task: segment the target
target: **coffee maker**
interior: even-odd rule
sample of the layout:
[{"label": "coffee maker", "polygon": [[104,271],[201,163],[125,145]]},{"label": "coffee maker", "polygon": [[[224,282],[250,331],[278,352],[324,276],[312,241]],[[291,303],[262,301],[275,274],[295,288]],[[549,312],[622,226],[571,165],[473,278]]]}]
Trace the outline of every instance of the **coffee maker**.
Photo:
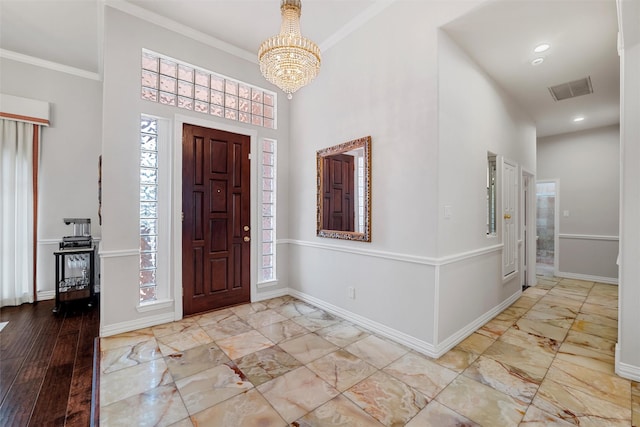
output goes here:
[{"label": "coffee maker", "polygon": [[73,235],[69,236],[64,236],[62,241],[60,244],[60,249],[81,248],[89,248],[92,246],[91,227],[91,218],[63,218],[64,223],[68,225],[73,224]]}]

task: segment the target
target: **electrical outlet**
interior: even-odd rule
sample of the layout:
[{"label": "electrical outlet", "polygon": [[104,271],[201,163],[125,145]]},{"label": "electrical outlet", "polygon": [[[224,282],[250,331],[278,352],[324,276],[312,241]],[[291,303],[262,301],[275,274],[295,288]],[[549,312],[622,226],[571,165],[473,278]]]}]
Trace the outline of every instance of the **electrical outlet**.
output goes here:
[{"label": "electrical outlet", "polygon": [[355,299],[355,288],[351,286],[349,287],[347,287],[347,297],[350,299]]}]

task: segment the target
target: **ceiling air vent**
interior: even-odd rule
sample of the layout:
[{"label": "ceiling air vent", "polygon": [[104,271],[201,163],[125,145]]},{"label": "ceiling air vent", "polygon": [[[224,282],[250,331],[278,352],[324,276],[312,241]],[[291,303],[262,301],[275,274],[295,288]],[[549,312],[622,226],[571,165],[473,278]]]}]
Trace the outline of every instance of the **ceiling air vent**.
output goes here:
[{"label": "ceiling air vent", "polygon": [[548,88],[554,100],[558,101],[575,97],[588,94],[593,93],[593,90],[590,77],[585,78],[562,84],[554,86]]}]

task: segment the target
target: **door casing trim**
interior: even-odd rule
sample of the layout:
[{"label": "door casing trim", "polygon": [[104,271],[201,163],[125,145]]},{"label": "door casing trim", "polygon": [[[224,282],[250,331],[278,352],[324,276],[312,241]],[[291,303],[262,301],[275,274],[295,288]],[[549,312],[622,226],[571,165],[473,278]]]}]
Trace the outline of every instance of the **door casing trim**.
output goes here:
[{"label": "door casing trim", "polygon": [[[522,183],[520,191],[522,198],[520,206],[522,222],[520,226],[523,244],[521,251],[521,271],[525,272],[522,277],[521,282],[522,286],[526,282],[528,286],[534,286],[537,284],[536,273],[536,193],[536,178],[535,173],[521,166],[521,177]],[[526,195],[524,191],[524,183],[525,177],[528,178],[528,191]],[[528,231],[527,239],[524,239],[524,227],[527,227]],[[524,209],[528,210],[525,215]],[[527,197],[526,204],[524,198]],[[524,266],[526,262],[526,272]],[[527,258],[525,261],[525,252]],[[526,245],[526,252],[524,245]],[[526,274],[526,280],[524,276]]]},{"label": "door casing trim", "polygon": [[[560,204],[560,179],[539,179],[541,180],[536,180],[536,184],[541,183],[555,183],[554,219],[554,276],[557,276],[559,272],[559,236],[560,214],[559,210]],[[537,193],[536,195],[536,201],[537,199]],[[536,232],[537,235],[537,229]]]}]

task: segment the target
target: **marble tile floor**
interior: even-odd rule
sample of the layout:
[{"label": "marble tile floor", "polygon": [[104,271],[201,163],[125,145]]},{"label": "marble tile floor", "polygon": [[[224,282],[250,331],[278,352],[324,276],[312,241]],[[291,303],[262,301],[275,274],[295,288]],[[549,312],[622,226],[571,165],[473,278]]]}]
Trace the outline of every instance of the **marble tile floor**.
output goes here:
[{"label": "marble tile floor", "polygon": [[540,276],[538,286],[529,288],[512,305],[436,361],[289,296],[216,311],[167,324],[101,339],[100,420],[101,426],[223,426],[227,427],[275,426],[416,426],[640,426],[640,384],[614,375],[614,350],[617,334],[617,287],[605,284]]}]

